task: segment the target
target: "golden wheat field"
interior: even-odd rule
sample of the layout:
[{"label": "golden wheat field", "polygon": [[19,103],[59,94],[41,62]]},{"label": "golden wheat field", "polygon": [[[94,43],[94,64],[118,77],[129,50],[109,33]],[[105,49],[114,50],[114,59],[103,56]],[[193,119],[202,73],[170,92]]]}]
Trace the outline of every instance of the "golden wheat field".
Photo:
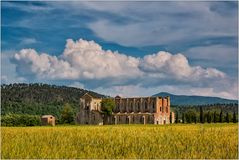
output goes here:
[{"label": "golden wheat field", "polygon": [[228,158],[238,159],[238,124],[192,124],[184,125],[167,125],[163,126],[149,125],[145,125],[91,126],[69,126],[47,127],[2,127],[1,130],[2,143],[1,150],[2,159],[39,158],[88,158],[92,159],[113,158],[125,158],[129,159],[156,158],[162,159],[177,158],[185,158],[189,159],[196,158],[212,158],[214,159],[219,158],[230,159]]}]

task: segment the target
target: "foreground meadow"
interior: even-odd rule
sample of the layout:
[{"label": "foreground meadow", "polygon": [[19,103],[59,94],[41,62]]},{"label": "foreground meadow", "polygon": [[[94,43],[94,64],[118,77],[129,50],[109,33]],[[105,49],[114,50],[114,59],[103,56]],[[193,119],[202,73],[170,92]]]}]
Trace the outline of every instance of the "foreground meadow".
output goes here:
[{"label": "foreground meadow", "polygon": [[140,125],[96,126],[71,126],[49,127],[2,127],[1,130],[2,137],[1,158],[8,159],[12,158],[16,159],[25,158],[88,158],[94,159],[95,158],[125,158],[129,159],[136,158],[163,158],[167,159],[172,158],[185,158],[189,159],[196,158],[214,158],[227,159],[231,158],[236,159],[238,158],[238,128],[237,124],[193,124],[191,125],[167,125],[163,126],[149,125]]}]

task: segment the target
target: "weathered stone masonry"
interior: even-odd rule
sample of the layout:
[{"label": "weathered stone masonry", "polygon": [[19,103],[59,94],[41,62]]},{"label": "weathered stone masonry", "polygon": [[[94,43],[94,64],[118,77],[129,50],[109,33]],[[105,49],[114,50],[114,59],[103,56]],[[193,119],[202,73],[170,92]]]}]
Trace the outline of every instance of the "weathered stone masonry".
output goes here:
[{"label": "weathered stone masonry", "polygon": [[[102,99],[98,97],[94,97],[87,93],[81,97],[80,102],[80,111],[77,116],[78,123],[83,124],[170,124],[170,97],[149,97],[127,98],[122,98],[118,96],[114,98],[116,106],[113,112],[112,116],[104,117],[101,113],[101,101]],[[174,123],[174,114],[172,111],[172,119],[172,123]]]}]

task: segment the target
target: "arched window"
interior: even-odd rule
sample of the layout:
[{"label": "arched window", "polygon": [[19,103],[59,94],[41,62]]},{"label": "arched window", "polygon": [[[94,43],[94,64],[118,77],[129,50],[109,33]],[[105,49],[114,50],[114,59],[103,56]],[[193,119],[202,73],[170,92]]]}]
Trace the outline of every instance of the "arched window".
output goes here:
[{"label": "arched window", "polygon": [[141,116],[140,121],[141,124],[144,124],[145,117],[143,116]]},{"label": "arched window", "polygon": [[125,110],[123,111],[127,112],[127,102],[125,100],[124,105]]},{"label": "arched window", "polygon": [[130,122],[130,118],[128,117],[126,117],[126,124],[129,124]]},{"label": "arched window", "polygon": [[153,111],[155,109],[155,105],[153,101],[152,103],[152,105]]},{"label": "arched window", "polygon": [[140,113],[140,102],[138,100],[137,104],[138,110]]},{"label": "arched window", "polygon": [[133,110],[133,103],[131,101],[130,108],[131,113]]},{"label": "arched window", "polygon": [[145,110],[149,109],[148,108],[147,101],[145,101]]},{"label": "arched window", "polygon": [[116,109],[117,112],[121,111],[120,110],[120,106],[119,102],[117,102]]},{"label": "arched window", "polygon": [[143,123],[143,116],[141,116],[140,119],[140,123]]},{"label": "arched window", "polygon": [[122,112],[123,110],[123,106],[122,102],[120,103],[119,104],[119,112]]},{"label": "arched window", "polygon": [[87,110],[91,109],[90,108],[90,104],[91,103],[87,102],[85,108]]}]

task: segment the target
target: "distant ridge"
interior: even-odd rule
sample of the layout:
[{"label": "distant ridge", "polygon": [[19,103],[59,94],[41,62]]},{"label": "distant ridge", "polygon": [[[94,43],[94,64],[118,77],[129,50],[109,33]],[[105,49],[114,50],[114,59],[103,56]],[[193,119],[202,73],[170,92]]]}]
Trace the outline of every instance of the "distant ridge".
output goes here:
[{"label": "distant ridge", "polygon": [[191,95],[193,96],[183,95],[176,95],[165,92],[161,92],[152,96],[160,96],[164,97],[166,96],[170,96],[171,105],[201,105],[214,104],[218,103],[222,104],[237,103],[239,102],[237,100],[233,100],[227,99],[216,97],[199,96]]}]

